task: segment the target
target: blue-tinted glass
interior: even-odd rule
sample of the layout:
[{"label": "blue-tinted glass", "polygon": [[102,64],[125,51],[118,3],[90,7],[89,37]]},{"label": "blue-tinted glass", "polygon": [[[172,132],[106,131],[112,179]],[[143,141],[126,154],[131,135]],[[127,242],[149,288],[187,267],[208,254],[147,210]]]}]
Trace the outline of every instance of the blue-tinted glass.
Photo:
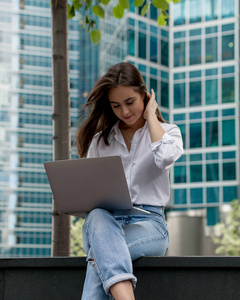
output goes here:
[{"label": "blue-tinted glass", "polygon": [[175,73],[174,76],[174,80],[178,80],[185,79],[186,75],[185,77],[185,73]]},{"label": "blue-tinted glass", "polygon": [[174,108],[186,107],[185,106],[185,83],[177,83],[179,84],[174,84]]},{"label": "blue-tinted glass", "polygon": [[192,78],[201,77],[201,71],[193,71],[189,72],[189,77]]},{"label": "blue-tinted glass", "polygon": [[169,114],[165,112],[161,112],[163,119],[167,121],[168,123],[169,121]]},{"label": "blue-tinted glass", "polygon": [[158,95],[158,91],[157,80],[153,78],[150,78],[150,89],[153,89],[156,95]]},{"label": "blue-tinted glass", "polygon": [[202,188],[192,188],[194,189],[190,189],[190,198],[191,204],[195,204],[202,203],[203,201],[203,193]]},{"label": "blue-tinted glass", "polygon": [[222,103],[234,102],[235,100],[235,90],[234,77],[229,77],[227,78],[222,78]]},{"label": "blue-tinted glass", "polygon": [[146,59],[146,34],[139,32],[138,36],[139,38],[138,53],[140,58],[142,58]]},{"label": "blue-tinted glass", "polygon": [[199,22],[201,21],[202,11],[202,5],[201,1],[197,0],[190,0],[189,2],[190,10],[190,14],[189,12],[190,17],[189,19],[190,23],[194,23]]},{"label": "blue-tinted glass", "polygon": [[208,27],[205,29],[205,33],[208,34],[217,33],[218,31],[218,27],[216,26],[212,26],[214,27]]},{"label": "blue-tinted glass", "polygon": [[169,58],[169,43],[167,41],[163,40],[161,40],[161,64],[167,66],[170,64],[168,62]]},{"label": "blue-tinted glass", "polygon": [[185,0],[182,0],[182,1],[175,4],[174,4],[173,8],[174,12],[174,25],[180,25],[185,24],[186,20],[186,11]]},{"label": "blue-tinted glass", "polygon": [[208,207],[207,210],[207,225],[209,226],[213,226],[220,222],[220,218],[219,207]]},{"label": "blue-tinted glass", "polygon": [[129,18],[129,25],[134,26],[135,26],[135,20],[131,18]]},{"label": "blue-tinted glass", "polygon": [[156,34],[157,34],[157,32],[158,28],[155,26],[150,25],[150,32]]},{"label": "blue-tinted glass", "polygon": [[226,186],[228,187],[223,187],[223,202],[230,202],[235,199],[237,199],[237,187],[235,186]]},{"label": "blue-tinted glass", "polygon": [[236,14],[234,14],[235,10],[235,0],[222,0],[222,18],[225,18],[232,17]]},{"label": "blue-tinted glass", "polygon": [[205,85],[205,97],[206,105],[217,104],[218,102],[218,80],[216,79],[212,79],[210,80],[206,80]]},{"label": "blue-tinted glass", "polygon": [[186,115],[184,114],[174,114],[174,121],[182,121],[186,119]]},{"label": "blue-tinted glass", "polygon": [[190,106],[197,106],[201,105],[201,82],[199,81],[197,82],[190,82],[189,87],[190,85]]},{"label": "blue-tinted glass", "polygon": [[200,64],[201,62],[201,40],[191,40],[189,44],[190,48],[189,53],[190,51],[190,56],[189,61],[190,65],[196,64]]},{"label": "blue-tinted glass", "polygon": [[223,120],[222,123],[222,143],[224,146],[229,145],[235,145],[235,120]]},{"label": "blue-tinted glass", "polygon": [[213,20],[218,18],[218,0],[205,0],[205,19],[208,20]]},{"label": "blue-tinted glass", "polygon": [[229,60],[234,59],[234,36],[233,34],[231,35],[222,36],[222,60]]},{"label": "blue-tinted glass", "polygon": [[157,39],[156,37],[152,37],[151,35],[150,40],[150,60],[153,62],[157,62],[157,52],[158,54],[157,48],[158,50],[157,43]]},{"label": "blue-tinted glass", "polygon": [[202,130],[201,123],[192,123],[194,124],[190,124],[190,148],[195,148],[202,147]]},{"label": "blue-tinted glass", "polygon": [[218,122],[216,121],[212,122],[206,122],[206,147],[213,147],[218,146]]},{"label": "blue-tinted glass", "polygon": [[223,159],[232,159],[236,158],[236,154],[235,151],[232,151],[228,152],[223,152],[223,153],[222,156],[223,154]]},{"label": "blue-tinted glass", "polygon": [[150,67],[150,74],[153,75],[157,76],[157,69],[153,68]]},{"label": "blue-tinted glass", "polygon": [[150,18],[154,20],[157,20],[158,14],[157,8],[153,5],[151,5],[150,8]]},{"label": "blue-tinted glass", "polygon": [[146,23],[144,22],[139,21],[139,28],[143,30],[146,30]]},{"label": "blue-tinted glass", "polygon": [[218,160],[219,156],[219,154],[217,153],[206,153],[206,160]]},{"label": "blue-tinted glass", "polygon": [[161,106],[168,108],[169,108],[169,86],[168,82],[165,82],[161,81]]},{"label": "blue-tinted glass", "polygon": [[205,54],[205,61],[208,62],[214,62],[218,60],[218,55],[217,57],[218,49],[218,44],[217,37],[212,37],[214,38],[206,38],[205,43],[206,43]]},{"label": "blue-tinted glass", "polygon": [[133,56],[135,56],[135,32],[132,30],[128,30],[128,53]]},{"label": "blue-tinted glass", "polygon": [[202,154],[191,154],[190,157],[190,161],[202,161]]},{"label": "blue-tinted glass", "polygon": [[[178,162],[186,162],[186,155],[182,155],[178,160]],[[181,129],[180,128],[180,130],[181,130]]]},{"label": "blue-tinted glass", "polygon": [[236,180],[236,163],[234,162],[230,162],[226,163],[223,163],[223,180]]},{"label": "blue-tinted glass", "polygon": [[201,119],[202,117],[202,113],[200,112],[192,112],[194,113],[190,113],[190,120],[192,120]]},{"label": "blue-tinted glass", "polygon": [[141,64],[139,64],[139,71],[142,72],[146,73],[146,66]]},{"label": "blue-tinted glass", "polygon": [[162,29],[161,32],[161,36],[167,38],[169,38],[169,32],[166,30]]},{"label": "blue-tinted glass", "polygon": [[222,110],[222,114],[223,118],[225,116],[230,116],[235,115],[235,109],[224,109],[226,110]]},{"label": "blue-tinted glass", "polygon": [[219,179],[219,165],[217,164],[211,163],[213,164],[206,164],[206,180],[209,181],[218,181]]},{"label": "blue-tinted glass", "polygon": [[178,126],[181,132],[183,142],[183,146],[185,149],[186,143],[186,125],[184,124],[179,124]]},{"label": "blue-tinted glass", "polygon": [[206,118],[214,118],[218,117],[218,111],[216,110],[212,111],[206,111]]},{"label": "blue-tinted glass", "polygon": [[130,10],[131,12],[135,12],[135,8],[134,1],[130,1]]},{"label": "blue-tinted glass", "polygon": [[190,182],[201,182],[202,180],[202,165],[190,165]]},{"label": "blue-tinted glass", "polygon": [[228,24],[222,25],[222,29],[223,33],[225,31],[234,31],[234,26],[235,28],[234,23],[230,23],[232,24]]},{"label": "blue-tinted glass", "polygon": [[174,166],[174,183],[182,183],[186,182],[186,166]]},{"label": "blue-tinted glass", "polygon": [[185,31],[181,31],[179,32],[175,32],[174,35],[174,39],[181,38],[185,37],[186,33]]},{"label": "blue-tinted glass", "polygon": [[219,187],[209,187],[211,188],[207,188],[207,203],[215,203],[219,202]]},{"label": "blue-tinted glass", "polygon": [[190,30],[189,33],[190,36],[201,36],[201,29],[192,29],[194,30]]},{"label": "blue-tinted glass", "polygon": [[174,191],[174,204],[176,205],[187,204],[187,194],[186,189],[177,189],[175,190]]},{"label": "blue-tinted glass", "polygon": [[205,71],[205,75],[208,76],[217,75],[218,73],[218,69],[216,68],[214,69],[208,69]]},{"label": "blue-tinted glass", "polygon": [[222,74],[230,74],[235,72],[235,67],[233,66],[229,66],[227,67],[223,67],[222,70]]},{"label": "blue-tinted glass", "polygon": [[169,73],[162,71],[161,72],[161,78],[168,79],[169,79]]},{"label": "blue-tinted glass", "polygon": [[185,64],[185,42],[181,42],[177,43],[174,43],[174,66],[176,67],[180,66],[184,66]]}]

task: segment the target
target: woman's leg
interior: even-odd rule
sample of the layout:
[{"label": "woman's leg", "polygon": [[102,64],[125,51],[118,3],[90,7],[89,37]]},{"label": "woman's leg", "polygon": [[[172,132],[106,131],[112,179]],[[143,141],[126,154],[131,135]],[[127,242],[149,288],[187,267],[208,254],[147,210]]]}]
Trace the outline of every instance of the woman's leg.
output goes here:
[{"label": "woman's leg", "polygon": [[[109,294],[109,288],[119,282],[130,280],[135,287],[136,279],[132,272],[132,263],[130,254],[124,236],[124,232],[111,213],[101,209],[95,209],[89,213],[83,227],[83,237],[84,249],[88,256],[89,265],[85,282],[83,295],[84,299],[106,299],[104,298],[98,298],[97,294],[99,291],[99,283],[95,287],[96,279],[96,271],[106,294]],[[95,292],[92,289],[91,294],[96,293],[94,296],[89,297],[90,288],[93,288],[97,291]],[[91,287],[91,281],[94,280],[94,285]]]}]

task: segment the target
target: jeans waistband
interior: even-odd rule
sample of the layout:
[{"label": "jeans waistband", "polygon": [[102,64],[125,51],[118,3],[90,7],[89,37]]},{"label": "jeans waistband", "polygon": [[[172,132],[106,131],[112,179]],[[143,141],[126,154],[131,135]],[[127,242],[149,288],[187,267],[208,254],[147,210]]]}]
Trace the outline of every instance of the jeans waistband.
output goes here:
[{"label": "jeans waistband", "polygon": [[164,206],[159,206],[147,205],[143,205],[133,204],[133,207],[135,207],[151,211],[156,211],[157,213],[160,209],[163,213],[164,211]]}]

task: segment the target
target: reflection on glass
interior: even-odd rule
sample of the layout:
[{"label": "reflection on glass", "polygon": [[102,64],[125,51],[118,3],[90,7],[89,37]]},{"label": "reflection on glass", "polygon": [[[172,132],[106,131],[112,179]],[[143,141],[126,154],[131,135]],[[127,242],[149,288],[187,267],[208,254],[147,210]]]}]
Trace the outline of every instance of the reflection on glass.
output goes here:
[{"label": "reflection on glass", "polygon": [[[220,222],[220,216],[219,207],[208,207],[207,210],[207,224],[208,226],[212,226],[219,222]],[[211,203],[211,202],[215,203],[219,201],[219,188],[217,187],[213,188],[207,188],[207,203]]]},{"label": "reflection on glass", "polygon": [[189,64],[191,65],[196,64],[200,64],[201,62],[201,40],[192,40],[194,41],[190,41],[189,45],[190,47],[189,51],[190,55]]},{"label": "reflection on glass", "polygon": [[174,182],[177,183],[182,183],[186,182],[186,166],[175,166],[174,169]]},{"label": "reflection on glass", "polygon": [[236,163],[234,162],[230,162],[226,163],[223,163],[223,180],[236,180]]},{"label": "reflection on glass", "polygon": [[186,145],[186,125],[184,124],[179,124],[178,126],[181,132],[183,142],[183,146],[185,149]]},{"label": "reflection on glass", "polygon": [[234,77],[231,77],[227,78],[222,78],[222,103],[234,102],[235,100],[235,94],[234,89],[235,91],[234,82]]},{"label": "reflection on glass", "polygon": [[218,18],[218,0],[205,0],[205,19],[208,20],[213,20]]},{"label": "reflection on glass", "polygon": [[218,146],[218,122],[216,121],[212,121],[214,122],[206,122],[206,147],[211,147]]},{"label": "reflection on glass", "polygon": [[157,39],[156,37],[152,37],[151,35],[150,40],[150,60],[153,62],[157,62]]},{"label": "reflection on glass", "polygon": [[184,66],[185,64],[185,42],[177,42],[179,43],[174,43],[174,66],[176,67],[180,66]]},{"label": "reflection on glass", "polygon": [[218,163],[213,163],[209,164],[206,164],[206,180],[209,181],[218,181],[219,179],[219,167]]},{"label": "reflection on glass", "polygon": [[197,82],[190,82],[189,86],[190,90],[190,106],[197,106],[201,105],[201,82],[199,81]]},{"label": "reflection on glass", "polygon": [[139,32],[139,38],[138,49],[138,53],[140,58],[146,59],[146,34],[144,33]]},{"label": "reflection on glass", "polygon": [[190,189],[190,198],[191,204],[193,204],[202,203],[203,201],[203,193],[202,188],[192,188],[194,189]]},{"label": "reflection on glass", "polygon": [[217,41],[217,37],[212,37],[214,38],[206,38],[205,44],[206,42],[205,55],[205,61],[208,62],[214,62],[218,60],[217,50],[217,46],[218,42]]},{"label": "reflection on glass", "polygon": [[222,0],[222,18],[224,18],[233,17],[235,14],[235,0]]},{"label": "reflection on glass", "polygon": [[234,35],[229,35],[225,36],[222,36],[222,60],[227,60],[234,59]]},{"label": "reflection on glass", "polygon": [[179,84],[174,84],[174,108],[186,107],[185,106],[185,83],[177,83]]},{"label": "reflection on glass", "polygon": [[202,180],[202,165],[190,165],[190,182],[201,182]]},{"label": "reflection on glass", "polygon": [[186,23],[186,11],[185,0],[181,0],[183,1],[176,3],[173,5],[174,17],[174,25],[181,25]]},{"label": "reflection on glass", "polygon": [[[158,91],[157,80],[153,78],[150,78],[150,89],[153,89],[156,95],[156,98],[158,94]],[[157,98],[155,99],[159,100]]]},{"label": "reflection on glass", "polygon": [[175,189],[174,192],[174,204],[187,204],[187,193],[186,189]]},{"label": "reflection on glass", "polygon": [[202,5],[201,1],[197,0],[189,0],[189,5],[190,9],[189,18],[190,23],[194,23],[199,22],[201,21],[202,11]]},{"label": "reflection on glass", "polygon": [[169,61],[168,63],[169,57],[169,43],[167,41],[163,40],[161,40],[161,64],[167,66],[169,65]]},{"label": "reflection on glass", "polygon": [[161,81],[161,106],[168,108],[169,108],[169,86],[168,82]]},{"label": "reflection on glass", "polygon": [[210,80],[206,80],[205,85],[205,100],[206,105],[217,104],[218,102],[218,80],[216,79],[212,79]]},{"label": "reflection on glass", "polygon": [[190,148],[195,148],[202,147],[202,128],[201,123],[193,123],[191,124],[190,125]]},{"label": "reflection on glass", "polygon": [[132,30],[128,30],[128,53],[133,56],[135,56],[135,32]]},{"label": "reflection on glass", "polygon": [[227,145],[235,145],[235,120],[223,120],[222,123],[222,145],[226,146]]},{"label": "reflection on glass", "polygon": [[237,199],[237,187],[235,186],[226,186],[228,187],[223,187],[223,202],[230,202],[235,199]]}]

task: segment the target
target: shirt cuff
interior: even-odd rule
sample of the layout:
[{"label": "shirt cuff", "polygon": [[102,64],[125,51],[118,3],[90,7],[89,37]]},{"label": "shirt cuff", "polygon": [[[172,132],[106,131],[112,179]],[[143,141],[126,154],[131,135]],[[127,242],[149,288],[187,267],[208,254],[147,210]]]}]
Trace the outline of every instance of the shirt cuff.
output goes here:
[{"label": "shirt cuff", "polygon": [[165,132],[161,140],[155,142],[150,144],[150,146],[152,150],[152,151],[156,150],[157,147],[162,144],[170,144],[175,142],[170,135]]}]

